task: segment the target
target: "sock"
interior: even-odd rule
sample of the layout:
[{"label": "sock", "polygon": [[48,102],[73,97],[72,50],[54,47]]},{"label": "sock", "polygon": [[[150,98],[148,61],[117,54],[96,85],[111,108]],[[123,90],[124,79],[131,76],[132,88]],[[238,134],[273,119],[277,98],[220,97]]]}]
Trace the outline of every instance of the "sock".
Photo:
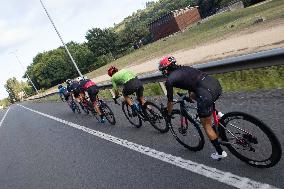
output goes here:
[{"label": "sock", "polygon": [[219,144],[218,139],[213,139],[215,140],[211,140],[212,145],[214,146],[216,150],[219,155],[222,155],[223,150],[222,149],[220,143]]}]

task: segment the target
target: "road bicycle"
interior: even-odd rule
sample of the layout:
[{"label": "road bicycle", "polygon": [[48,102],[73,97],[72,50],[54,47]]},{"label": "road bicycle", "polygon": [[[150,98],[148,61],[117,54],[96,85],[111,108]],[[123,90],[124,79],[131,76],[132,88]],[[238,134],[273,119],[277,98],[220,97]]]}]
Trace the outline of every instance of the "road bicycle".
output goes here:
[{"label": "road bicycle", "polygon": [[75,101],[72,95],[71,94],[68,98],[67,102],[73,113],[77,113],[76,112],[80,114],[81,112],[80,108]]},{"label": "road bicycle", "polygon": [[[215,104],[214,103],[213,120],[214,120],[212,126],[217,133],[220,144],[226,146],[230,152],[242,161],[252,166],[259,168],[268,168],[274,166],[280,161],[282,154],[282,149],[279,141],[271,129],[267,125],[257,118],[249,114],[241,112],[231,112],[223,114],[215,108]],[[194,151],[200,151],[204,146],[204,136],[200,129],[202,126],[197,113],[197,108],[193,105],[186,103],[186,94],[178,93],[179,99],[173,103],[179,105],[179,109],[174,109],[172,113],[171,118],[167,125],[168,125],[173,135],[179,143],[188,149]],[[162,103],[160,108],[163,108]]]},{"label": "road bicycle", "polygon": [[[116,120],[113,112],[109,106],[103,100],[98,98],[97,102],[98,104],[98,106],[101,112],[105,117],[110,124],[114,125],[116,124]],[[90,111],[95,117],[98,121],[100,121],[100,117],[96,111],[93,105],[93,104],[88,97],[81,97],[81,103],[85,110],[89,114]]]},{"label": "road bicycle", "polygon": [[[142,125],[142,123],[147,121],[157,130],[162,133],[165,133],[169,131],[169,128],[166,123],[164,118],[161,113],[160,107],[154,103],[150,101],[146,101],[144,105],[142,106],[140,102],[137,101],[139,100],[134,100],[132,97],[132,100],[136,107],[137,108],[133,109],[128,105],[126,101],[123,100],[121,106],[122,104],[122,110],[125,116],[131,124],[137,128],[140,128]],[[119,104],[115,98],[114,97],[115,104]]]},{"label": "road bicycle", "polygon": [[89,108],[87,108],[80,100],[79,104],[81,109],[87,114],[89,114],[90,113]]}]

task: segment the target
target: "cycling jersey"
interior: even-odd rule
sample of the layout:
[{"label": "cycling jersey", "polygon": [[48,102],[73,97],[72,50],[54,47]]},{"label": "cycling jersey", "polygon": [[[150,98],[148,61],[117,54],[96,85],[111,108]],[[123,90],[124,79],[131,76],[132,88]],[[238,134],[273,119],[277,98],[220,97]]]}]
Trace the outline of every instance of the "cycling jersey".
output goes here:
[{"label": "cycling jersey", "polygon": [[167,96],[169,101],[173,101],[173,87],[178,87],[176,88],[184,89],[190,91],[195,92],[195,91],[197,87],[197,82],[207,75],[203,72],[197,69],[193,68],[189,66],[182,66],[171,72],[167,79],[165,84],[166,86],[167,92]]},{"label": "cycling jersey", "polygon": [[79,83],[77,81],[73,81],[70,85],[67,86],[67,90],[70,92],[72,92],[79,87]]},{"label": "cycling jersey", "polygon": [[166,82],[167,93],[168,101],[171,102],[173,101],[173,86],[178,88],[187,90],[195,93],[196,97],[197,105],[197,111],[200,118],[212,116],[213,106],[214,102],[218,99],[222,92],[221,86],[218,80],[212,77],[208,76],[203,72],[197,69],[187,66],[182,66],[171,72]]},{"label": "cycling jersey", "polygon": [[119,85],[123,85],[132,79],[134,79],[136,77],[134,73],[128,70],[123,69],[117,72],[113,75],[111,80],[112,82],[113,88],[116,89],[117,89],[118,84]]},{"label": "cycling jersey", "polygon": [[62,96],[64,96],[64,99],[67,101],[70,95],[70,94],[66,88],[64,87],[63,87],[59,89],[59,94],[62,99]]},{"label": "cycling jersey", "polygon": [[67,90],[70,92],[72,92],[75,98],[78,98],[80,92],[79,87],[79,82],[75,81],[71,81],[73,82],[71,84],[67,86]]},{"label": "cycling jersey", "polygon": [[81,80],[79,84],[80,86],[81,91],[85,91],[89,88],[93,86],[96,86],[96,84],[92,81],[89,79],[83,79],[85,80]]},{"label": "cycling jersey", "polygon": [[79,84],[80,91],[83,92],[87,92],[89,97],[90,97],[90,99],[93,103],[96,102],[98,93],[99,93],[99,89],[95,83],[89,79],[84,79],[86,80],[81,80]]},{"label": "cycling jersey", "polygon": [[70,94],[69,93],[68,90],[64,87],[63,87],[59,89],[59,94],[62,95],[66,96]]}]

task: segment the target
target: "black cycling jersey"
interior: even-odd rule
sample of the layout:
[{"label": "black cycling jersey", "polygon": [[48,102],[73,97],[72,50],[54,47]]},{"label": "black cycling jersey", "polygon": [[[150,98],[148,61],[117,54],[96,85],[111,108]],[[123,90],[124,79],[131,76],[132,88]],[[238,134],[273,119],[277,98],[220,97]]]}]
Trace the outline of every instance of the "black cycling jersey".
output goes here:
[{"label": "black cycling jersey", "polygon": [[207,74],[197,69],[193,68],[189,66],[180,66],[175,70],[170,73],[165,84],[166,85],[168,101],[173,101],[173,87],[183,89],[194,92],[196,91],[198,81],[205,77],[206,75]]},{"label": "black cycling jersey", "polygon": [[74,81],[69,85],[67,86],[67,90],[70,92],[74,92],[74,90],[75,90],[79,87],[79,83],[75,81]]}]

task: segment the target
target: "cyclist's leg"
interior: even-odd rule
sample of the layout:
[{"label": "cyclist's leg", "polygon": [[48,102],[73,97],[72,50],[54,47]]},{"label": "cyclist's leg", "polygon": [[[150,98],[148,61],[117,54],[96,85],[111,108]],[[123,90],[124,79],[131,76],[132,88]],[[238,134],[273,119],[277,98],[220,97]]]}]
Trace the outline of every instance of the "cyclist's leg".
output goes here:
[{"label": "cyclist's leg", "polygon": [[100,117],[102,122],[104,121],[104,116],[99,107],[97,101],[98,103],[98,95],[99,91],[98,87],[94,86],[93,86],[89,88],[88,87],[87,93],[88,91],[88,95],[90,99],[93,104],[94,107],[96,111]]},{"label": "cyclist's leg", "polygon": [[133,102],[131,98],[128,96],[134,93],[135,91],[133,88],[132,84],[132,80],[131,80],[126,83],[125,84],[122,91],[123,96],[125,100],[129,106],[133,106]]},{"label": "cyclist's leg", "polygon": [[139,81],[138,84],[139,84],[136,91],[136,95],[139,102],[142,106],[145,104],[145,100],[143,95],[144,89],[143,85],[141,81]]},{"label": "cyclist's leg", "polygon": [[212,118],[211,120],[213,110],[213,106],[214,100],[211,94],[208,90],[209,89],[199,88],[196,91],[196,98],[197,102],[198,114],[200,118],[202,124],[206,133],[212,144],[215,148],[217,152],[217,153],[212,154],[211,157],[214,159],[222,158],[227,156],[226,152],[224,152],[220,145],[218,141],[218,137],[216,133],[212,127]]}]

